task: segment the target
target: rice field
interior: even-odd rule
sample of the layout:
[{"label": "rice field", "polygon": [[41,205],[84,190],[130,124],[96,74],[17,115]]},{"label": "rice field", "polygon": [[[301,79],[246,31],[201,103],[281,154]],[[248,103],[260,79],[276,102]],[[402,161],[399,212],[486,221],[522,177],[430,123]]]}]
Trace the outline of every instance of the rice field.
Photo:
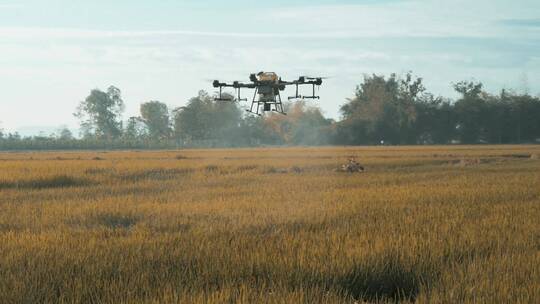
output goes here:
[{"label": "rice field", "polygon": [[[0,303],[386,303],[405,302],[428,303],[538,303],[540,296],[540,146],[443,146],[437,147],[365,147],[283,148],[169,151],[0,153]],[[366,168],[366,172],[355,174],[335,171],[352,156]]]}]

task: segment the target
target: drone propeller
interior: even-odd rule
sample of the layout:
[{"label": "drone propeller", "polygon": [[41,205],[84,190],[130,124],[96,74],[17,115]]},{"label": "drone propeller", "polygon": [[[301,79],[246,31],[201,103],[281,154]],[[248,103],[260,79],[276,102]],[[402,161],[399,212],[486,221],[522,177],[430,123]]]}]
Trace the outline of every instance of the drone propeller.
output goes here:
[{"label": "drone propeller", "polygon": [[[218,81],[221,83],[231,83],[231,84],[235,82],[239,82],[235,80],[230,80],[226,79],[226,80],[219,79]],[[203,80],[201,81],[208,82],[212,83],[216,81],[216,79],[212,79],[206,78],[205,79],[201,79]]]},{"label": "drone propeller", "polygon": [[312,80],[323,79],[321,80],[330,79],[334,77],[326,76],[320,77],[304,76],[300,76],[308,80]]}]

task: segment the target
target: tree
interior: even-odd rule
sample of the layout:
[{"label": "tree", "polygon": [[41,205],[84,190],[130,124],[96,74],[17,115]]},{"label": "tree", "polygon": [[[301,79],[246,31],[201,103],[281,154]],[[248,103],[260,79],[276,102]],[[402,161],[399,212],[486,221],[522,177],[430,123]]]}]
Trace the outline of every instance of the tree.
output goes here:
[{"label": "tree", "polygon": [[509,109],[509,115],[511,118],[511,125],[507,128],[511,130],[515,139],[514,142],[520,143],[523,142],[536,142],[540,137],[540,98],[531,96],[527,94],[515,94],[507,93],[504,99],[509,101],[510,104]]},{"label": "tree", "polygon": [[211,126],[213,117],[211,109],[212,107],[212,101],[210,96],[204,91],[199,91],[198,96],[190,99],[185,107],[179,107],[174,110],[174,124],[175,134],[177,138],[185,140],[200,140],[209,139],[212,133]]},{"label": "tree", "polygon": [[268,145],[272,145],[283,144],[282,140],[278,134],[272,130],[265,120],[257,116],[250,115],[246,115],[241,121],[240,127],[240,131],[238,136],[242,138],[242,144],[250,146]]},{"label": "tree", "polygon": [[483,84],[479,82],[469,81],[462,81],[453,85],[455,90],[463,96],[455,103],[455,111],[458,118],[457,125],[459,137],[462,143],[476,143],[484,141],[487,141],[487,130],[485,127],[487,124],[488,105],[486,101],[487,95],[483,91]]},{"label": "tree", "polygon": [[479,99],[483,91],[483,85],[481,82],[469,81],[461,81],[459,82],[454,84],[453,86],[456,91],[461,94],[462,94],[462,99]]},{"label": "tree", "polygon": [[404,78],[398,78],[396,74],[392,74],[387,80],[384,76],[373,75],[364,77],[364,82],[357,87],[355,97],[341,107],[343,119],[338,128],[340,133],[339,137],[346,140],[347,144],[378,143],[382,140],[391,143],[415,143],[413,126],[416,119],[416,113],[415,104],[425,90],[421,78],[413,79],[412,73],[408,73]]},{"label": "tree", "polygon": [[500,144],[505,143],[512,143],[512,115],[511,111],[512,107],[509,101],[507,92],[504,89],[499,96],[493,95],[485,94],[486,109],[482,116],[486,117],[482,119],[484,124],[483,128],[485,131],[485,139],[487,142]]},{"label": "tree", "polygon": [[117,88],[111,85],[106,92],[101,91],[97,89],[92,90],[89,96],[83,101],[81,101],[74,115],[81,120],[81,128],[85,137],[94,136],[100,139],[113,139],[121,136],[122,125],[120,117],[124,109],[124,104],[121,95],[121,91]]},{"label": "tree", "polygon": [[148,129],[146,125],[142,120],[140,117],[130,117],[127,122],[126,127],[124,131],[123,137],[126,139],[131,140],[135,140],[140,139],[144,137],[147,137]]},{"label": "tree", "polygon": [[62,126],[57,132],[57,138],[61,140],[73,140],[74,138],[72,133],[70,129],[65,126]]},{"label": "tree", "polygon": [[436,97],[426,92],[415,104],[416,119],[413,127],[415,132],[416,142],[420,144],[446,144],[452,141],[455,135],[456,119],[451,101],[440,97]]},{"label": "tree", "polygon": [[169,138],[171,134],[170,122],[169,117],[169,113],[167,105],[158,101],[152,101],[141,104],[140,110],[141,116],[142,121],[146,124],[149,132],[149,136],[153,139],[157,140]]},{"label": "tree", "polygon": [[238,140],[242,118],[241,112],[236,103],[216,101],[204,91],[200,91],[197,97],[191,98],[186,106],[174,109],[174,132],[177,139],[183,142],[197,141],[212,142],[213,145],[220,143],[225,146],[236,145]]}]

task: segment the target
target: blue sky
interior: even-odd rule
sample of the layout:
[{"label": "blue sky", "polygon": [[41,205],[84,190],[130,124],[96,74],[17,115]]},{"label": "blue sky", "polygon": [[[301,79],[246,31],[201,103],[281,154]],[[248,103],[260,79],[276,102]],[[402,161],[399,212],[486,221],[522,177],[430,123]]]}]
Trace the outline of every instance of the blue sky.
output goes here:
[{"label": "blue sky", "polygon": [[405,73],[411,70],[425,80],[428,90],[454,98],[450,83],[468,79],[482,80],[489,91],[496,92],[503,88],[513,88],[535,94],[540,94],[540,2],[528,0],[516,1],[488,0],[466,1],[378,0],[247,1],[171,1],[118,0],[114,1],[38,0],[0,0],[0,125],[9,131],[20,130],[53,129],[63,124],[76,128],[78,123],[72,115],[78,103],[94,88],[104,89],[112,84],[122,89],[126,105],[125,118],[137,114],[140,102],[159,99],[173,107],[182,105],[201,89],[213,90],[207,79],[246,80],[250,73],[262,70],[278,72],[284,78],[294,78],[302,74],[332,76],[321,89],[319,105],[329,117],[339,118],[338,110],[365,74]]}]

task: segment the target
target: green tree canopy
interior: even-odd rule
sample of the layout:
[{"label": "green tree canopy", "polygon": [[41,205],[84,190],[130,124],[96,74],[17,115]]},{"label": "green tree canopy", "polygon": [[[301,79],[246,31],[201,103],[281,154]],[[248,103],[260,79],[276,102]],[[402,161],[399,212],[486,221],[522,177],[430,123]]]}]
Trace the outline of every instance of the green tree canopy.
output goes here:
[{"label": "green tree canopy", "polygon": [[238,140],[239,128],[241,124],[242,116],[241,112],[236,103],[231,102],[215,101],[206,91],[200,91],[197,97],[191,98],[185,107],[180,107],[174,110],[174,126],[176,138],[185,141],[211,141],[216,143],[233,144]]},{"label": "green tree canopy", "polygon": [[152,139],[156,139],[156,140],[169,138],[171,134],[170,122],[169,117],[169,111],[167,105],[161,102],[157,101],[152,101],[141,104],[140,109],[141,116],[142,120],[146,125],[148,129],[149,135]]},{"label": "green tree canopy", "polygon": [[486,140],[486,128],[488,115],[487,114],[489,109],[487,101],[487,94],[484,94],[483,89],[483,84],[471,81],[463,81],[458,83],[454,84],[454,89],[461,94],[461,98],[455,102],[455,110],[458,118],[457,125],[459,137],[462,143],[475,143]]},{"label": "green tree canopy", "polygon": [[62,126],[62,127],[58,129],[56,136],[58,139],[63,140],[73,140],[74,138],[74,137],[70,129],[65,126]]},{"label": "green tree canopy", "polygon": [[146,125],[142,120],[140,117],[130,117],[127,121],[127,123],[124,132],[123,137],[128,140],[135,140],[143,138],[146,138],[148,135],[148,129]]},{"label": "green tree canopy", "polygon": [[74,115],[81,120],[81,128],[85,137],[95,136],[100,139],[110,139],[117,138],[121,135],[122,127],[120,116],[124,109],[124,104],[121,95],[121,91],[117,88],[111,85],[106,92],[101,91],[97,89],[92,90],[89,96],[83,101],[81,101]]},{"label": "green tree canopy", "polygon": [[[417,116],[415,106],[425,89],[420,78],[414,79],[410,72],[403,79],[394,74],[387,78],[378,75],[364,76],[364,81],[356,89],[355,97],[340,108],[343,116],[343,121],[340,127],[341,137],[352,144],[369,143],[377,143],[383,141],[396,144],[414,142],[414,133],[412,129]],[[359,132],[351,132],[351,128],[355,129]]]}]

